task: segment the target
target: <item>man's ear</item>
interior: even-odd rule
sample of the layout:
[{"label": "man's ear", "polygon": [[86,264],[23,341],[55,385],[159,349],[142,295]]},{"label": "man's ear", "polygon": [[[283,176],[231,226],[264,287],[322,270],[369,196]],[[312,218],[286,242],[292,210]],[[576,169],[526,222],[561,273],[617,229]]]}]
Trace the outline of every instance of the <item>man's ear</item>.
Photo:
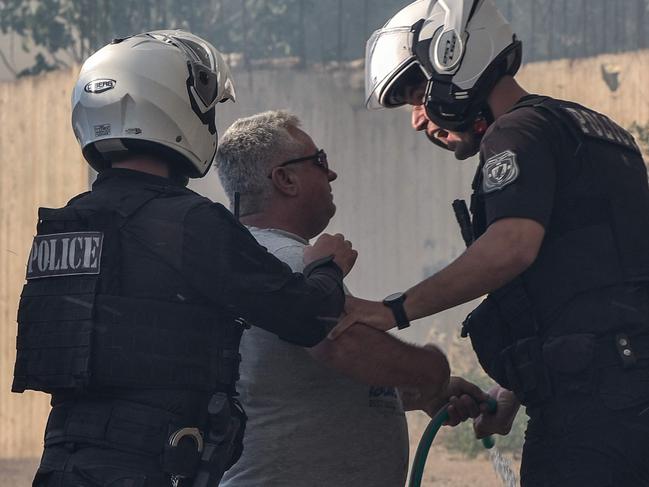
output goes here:
[{"label": "man's ear", "polygon": [[277,191],[286,196],[297,196],[299,189],[299,182],[295,172],[283,167],[274,168],[271,174],[271,178],[273,185]]}]

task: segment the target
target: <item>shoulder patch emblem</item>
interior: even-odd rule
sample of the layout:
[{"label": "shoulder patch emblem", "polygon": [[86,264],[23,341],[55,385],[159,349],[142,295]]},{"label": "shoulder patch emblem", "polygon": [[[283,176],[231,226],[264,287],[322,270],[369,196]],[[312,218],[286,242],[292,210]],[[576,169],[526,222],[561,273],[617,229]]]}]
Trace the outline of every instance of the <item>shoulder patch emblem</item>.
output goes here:
[{"label": "shoulder patch emblem", "polygon": [[509,149],[488,159],[483,167],[483,179],[482,188],[484,193],[488,193],[499,190],[513,182],[519,177],[519,169],[516,160],[516,154]]}]

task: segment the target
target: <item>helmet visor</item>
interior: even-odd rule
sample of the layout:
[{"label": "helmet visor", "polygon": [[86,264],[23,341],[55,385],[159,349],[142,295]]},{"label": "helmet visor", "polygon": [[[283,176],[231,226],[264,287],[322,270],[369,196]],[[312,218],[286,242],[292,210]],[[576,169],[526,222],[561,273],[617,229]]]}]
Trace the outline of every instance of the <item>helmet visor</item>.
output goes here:
[{"label": "helmet visor", "polygon": [[388,92],[402,72],[416,61],[412,51],[413,35],[410,27],[405,27],[376,30],[368,41],[366,47],[365,80],[366,106],[371,109],[398,106],[389,102]]},{"label": "helmet visor", "polygon": [[[215,105],[226,98],[234,98],[234,94],[228,78],[224,88],[218,79],[221,75],[220,71],[223,67],[219,63],[213,48],[197,36],[180,31],[153,31],[151,35],[162,37],[163,41],[173,44],[185,53],[192,76],[190,90],[201,112],[205,113],[212,109]],[[225,74],[229,77],[229,72]]]}]

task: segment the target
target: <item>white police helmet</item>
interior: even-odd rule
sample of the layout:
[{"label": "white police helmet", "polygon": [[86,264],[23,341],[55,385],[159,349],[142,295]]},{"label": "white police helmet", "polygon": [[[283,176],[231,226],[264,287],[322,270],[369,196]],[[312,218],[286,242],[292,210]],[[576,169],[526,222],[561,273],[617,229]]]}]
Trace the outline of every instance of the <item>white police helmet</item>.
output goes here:
[{"label": "white police helmet", "polygon": [[[422,73],[428,80],[425,101],[425,105],[428,116],[436,125],[449,130],[465,130],[479,117],[489,111],[486,103],[487,97],[499,79],[507,74],[514,75],[520,67],[522,52],[521,46],[510,26],[497,9],[493,0],[428,0],[424,2],[420,0],[403,9],[397,16],[415,6],[422,11],[422,3],[427,4],[428,16],[417,19],[415,14],[405,17],[400,22],[410,25],[410,53],[415,58],[418,69],[400,69],[397,77],[393,77],[391,99],[404,104],[399,95],[409,83],[421,83]],[[384,96],[381,106],[390,106],[390,99]],[[374,49],[373,57],[387,55]]]},{"label": "white police helmet", "polygon": [[145,33],[114,41],[91,56],[83,65],[72,95],[72,125],[84,156],[90,165],[97,171],[109,166],[111,162],[135,154],[153,154],[173,162],[175,171],[187,177],[202,177],[208,170],[217,151],[216,104],[235,99],[234,88],[229,69],[218,50],[198,36],[179,30],[163,30]]}]

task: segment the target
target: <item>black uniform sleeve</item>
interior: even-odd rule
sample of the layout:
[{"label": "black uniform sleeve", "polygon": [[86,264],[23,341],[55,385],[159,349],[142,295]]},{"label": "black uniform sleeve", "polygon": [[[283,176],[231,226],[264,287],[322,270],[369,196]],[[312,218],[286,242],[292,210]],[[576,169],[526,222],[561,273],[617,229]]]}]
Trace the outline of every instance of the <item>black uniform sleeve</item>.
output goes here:
[{"label": "black uniform sleeve", "polygon": [[519,109],[498,119],[490,129],[483,140],[480,151],[482,178],[480,192],[484,196],[487,226],[502,218],[526,218],[534,220],[547,228],[552,212],[556,181],[557,147],[561,139],[548,119],[532,107]]},{"label": "black uniform sleeve", "polygon": [[343,273],[334,262],[326,262],[309,270],[306,275],[292,272],[289,266],[277,259],[258,243],[245,227],[237,222],[228,210],[221,205],[207,203],[190,211],[185,220],[185,233],[183,247],[183,272],[190,283],[210,300],[234,315],[242,317],[251,324],[276,334],[284,340],[304,346],[313,346],[325,337],[330,328],[331,321],[336,319],[343,311],[345,298],[342,283]]}]

